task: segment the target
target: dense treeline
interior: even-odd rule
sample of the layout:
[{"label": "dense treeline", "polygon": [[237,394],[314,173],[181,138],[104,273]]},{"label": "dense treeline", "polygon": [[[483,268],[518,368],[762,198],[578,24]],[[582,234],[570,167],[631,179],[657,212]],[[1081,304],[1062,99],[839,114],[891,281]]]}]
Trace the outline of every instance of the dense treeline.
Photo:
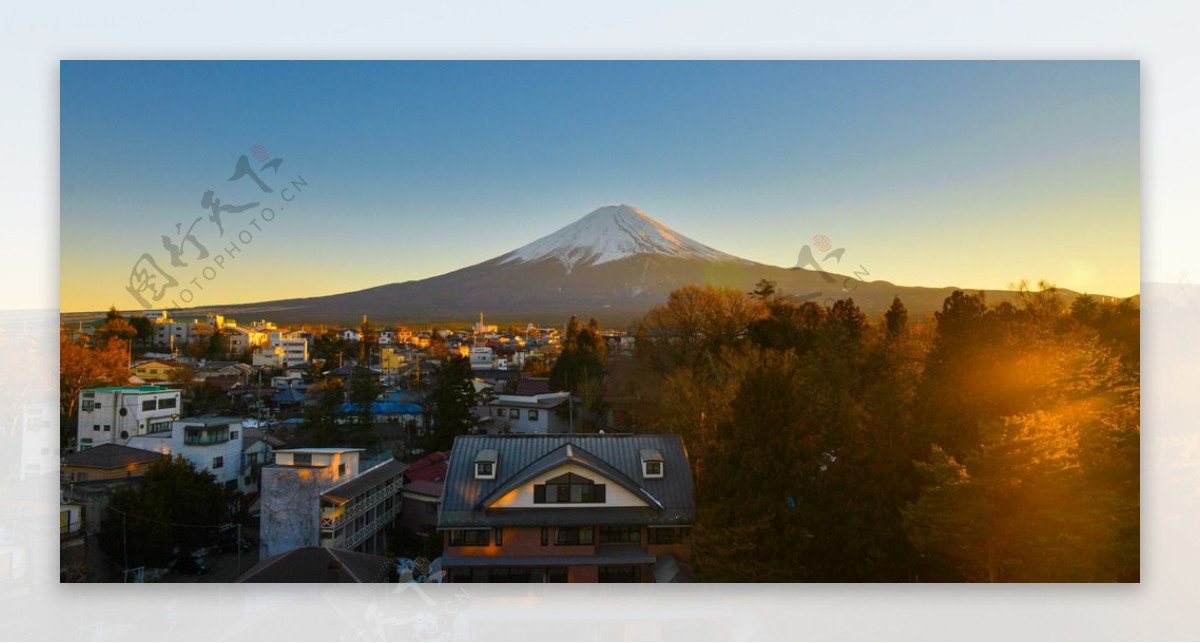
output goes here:
[{"label": "dense treeline", "polygon": [[869,320],[850,298],[828,306],[790,301],[765,286],[752,293],[690,286],[673,292],[666,303],[648,314],[637,334],[636,420],[648,430],[683,434],[695,468],[698,512],[691,539],[695,572],[706,581],[1129,581],[1139,576],[1139,311],[1135,304],[1079,296],[1068,309],[1053,288],[1043,283],[1037,292],[1022,285],[1018,301],[988,305],[982,294],[953,293],[931,323],[911,324],[899,298],[879,320]]}]

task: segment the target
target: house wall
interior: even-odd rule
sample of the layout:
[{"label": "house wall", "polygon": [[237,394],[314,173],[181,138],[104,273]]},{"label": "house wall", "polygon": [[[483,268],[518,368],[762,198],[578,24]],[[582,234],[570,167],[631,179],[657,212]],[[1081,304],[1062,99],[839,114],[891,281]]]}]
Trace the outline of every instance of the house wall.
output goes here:
[{"label": "house wall", "polygon": [[[170,421],[172,417],[182,414],[181,392],[177,390],[142,392],[130,390],[100,391],[94,389],[81,391],[78,403],[79,415],[77,434],[77,448],[82,449],[107,443],[125,444],[125,439],[120,438],[122,430],[132,437],[150,432],[150,423]],[[158,399],[174,399],[174,405],[158,409]],[[155,410],[142,410],[142,402],[155,399]],[[91,402],[92,410],[85,410],[85,402]],[[124,416],[119,412],[123,407],[126,411]],[[100,404],[100,408],[95,408],[95,404]]]},{"label": "house wall", "polygon": [[113,469],[107,469],[73,466],[62,464],[61,470],[68,480],[74,482],[91,482],[105,480],[120,480],[144,477],[151,463],[146,462]]},{"label": "house wall", "polygon": [[281,467],[267,467],[262,470],[262,487],[260,525],[260,560],[301,547],[317,546],[320,532],[320,493],[333,485],[328,468],[323,469],[304,467],[291,468]]},{"label": "house wall", "polygon": [[[175,422],[170,434],[153,434],[131,438],[127,446],[170,455],[181,455],[199,470],[211,472],[215,477],[218,484],[225,485],[232,482],[240,485],[241,441],[242,424],[233,422],[229,424],[230,440],[208,445],[193,445],[185,444],[185,428],[192,425],[185,422]],[[222,458],[222,464],[217,469],[213,467],[216,456]]]},{"label": "house wall", "polygon": [[[568,464],[536,477],[535,479],[495,501],[489,508],[540,508],[549,512],[558,511],[570,511],[574,509],[619,506],[628,507],[632,506],[641,507],[648,506],[645,501],[611,480],[589,469],[573,464]],[[534,503],[534,486],[567,473],[574,473],[606,486],[604,503],[538,504]],[[501,471],[497,475],[504,475]]]},{"label": "house wall", "polygon": [[[427,535],[436,532],[438,515],[437,510],[439,503],[437,499],[417,494],[406,493],[403,494],[401,512],[401,528],[410,534]],[[434,508],[431,512],[428,507]]]}]

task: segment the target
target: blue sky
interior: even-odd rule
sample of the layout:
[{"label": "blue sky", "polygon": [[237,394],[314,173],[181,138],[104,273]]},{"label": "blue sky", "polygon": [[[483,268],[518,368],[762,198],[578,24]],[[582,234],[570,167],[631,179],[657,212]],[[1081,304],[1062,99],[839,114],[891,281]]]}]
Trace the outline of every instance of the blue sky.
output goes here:
[{"label": "blue sky", "polygon": [[[800,247],[821,233],[846,250],[842,261],[869,269],[870,277],[907,285],[1003,288],[1021,279],[1046,279],[1075,290],[1127,296],[1139,291],[1139,65],[1131,62],[79,62],[61,64],[61,304],[64,311],[139,307],[125,289],[134,261],[147,252],[169,273],[170,257],[159,238],[202,216],[194,231],[211,256],[172,272],[182,288],[208,264],[216,276],[193,285],[191,305],[213,305],[335,293],[435,275],[494,257],[555,230],[604,205],[628,203],[701,242],[758,262],[792,267]],[[210,264],[261,208],[222,216],[225,236],[208,220],[199,199],[209,189],[225,202],[283,206],[277,188],[299,174],[308,184],[223,265]],[[229,182],[236,161],[257,144],[282,163],[261,175],[277,192],[264,194],[245,179]]]}]

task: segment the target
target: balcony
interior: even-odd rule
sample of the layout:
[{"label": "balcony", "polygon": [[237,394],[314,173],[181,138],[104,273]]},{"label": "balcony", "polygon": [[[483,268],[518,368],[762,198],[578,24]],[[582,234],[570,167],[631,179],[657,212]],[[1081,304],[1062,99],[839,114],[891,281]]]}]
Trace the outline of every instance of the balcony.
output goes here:
[{"label": "balcony", "polygon": [[342,526],[372,508],[383,504],[389,496],[394,498],[393,512],[401,504],[399,497],[402,487],[402,478],[397,478],[366,495],[351,502],[346,510],[341,514],[335,517],[329,518],[321,517],[321,529],[325,531],[332,531]]}]

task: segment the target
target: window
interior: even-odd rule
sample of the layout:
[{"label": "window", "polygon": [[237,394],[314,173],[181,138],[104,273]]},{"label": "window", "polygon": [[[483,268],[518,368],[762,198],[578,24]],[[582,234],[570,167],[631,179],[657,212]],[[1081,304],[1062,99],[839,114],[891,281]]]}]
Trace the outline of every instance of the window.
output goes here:
[{"label": "window", "polygon": [[504,408],[499,408],[499,407],[495,409],[495,414],[497,418],[503,417],[505,410]]},{"label": "window", "polygon": [[496,546],[501,546],[503,543],[503,527],[496,527],[494,530],[495,537],[494,538]]},{"label": "window", "polygon": [[238,439],[239,435],[239,431],[231,431],[230,436],[230,440],[234,440]]},{"label": "window", "polygon": [[515,419],[513,420],[519,419],[520,416],[519,409],[515,408],[511,408],[513,409],[509,409],[509,419]]},{"label": "window", "polygon": [[102,403],[98,402],[96,402],[94,406],[95,410],[100,410],[102,407]]},{"label": "window", "polygon": [[684,527],[652,527],[647,529],[647,539],[649,544],[675,544],[681,542],[688,534],[690,528]]},{"label": "window", "polygon": [[450,546],[484,546],[488,545],[489,539],[489,529],[472,529],[470,530],[458,530],[450,532]]},{"label": "window", "polygon": [[165,398],[159,399],[157,405],[159,409],[176,408],[176,401],[174,397],[169,398]]},{"label": "window", "polygon": [[89,412],[93,411],[94,407],[94,400],[83,400],[81,410],[85,412]]},{"label": "window", "polygon": [[111,431],[111,425],[106,425],[108,424],[104,425],[103,426],[103,431],[107,432]]},{"label": "window", "polygon": [[154,399],[150,399],[142,402],[142,411],[151,411],[156,409],[156,403]]},{"label": "window", "polygon": [[306,453],[293,453],[293,465],[312,465],[312,454]]},{"label": "window", "polygon": [[476,478],[490,478],[494,477],[493,471],[494,471],[492,462],[476,462]]},{"label": "window", "polygon": [[212,461],[212,469],[217,469],[223,467],[223,456],[215,456]]},{"label": "window", "polygon": [[608,543],[640,543],[641,535],[641,527],[636,525],[612,525],[599,527],[599,543],[603,544]]},{"label": "window", "polygon": [[602,583],[636,583],[641,581],[641,570],[640,566],[601,566],[598,571],[599,573],[598,581]]},{"label": "window", "polygon": [[662,477],[662,462],[656,461],[651,461],[644,463],[646,477]]},{"label": "window", "polygon": [[604,484],[596,484],[591,480],[573,473],[569,473],[547,480],[545,484],[535,485],[534,490],[534,504],[600,503],[605,503],[606,496]]},{"label": "window", "polygon": [[539,412],[535,409],[530,409],[532,410],[528,410],[527,417],[528,421],[537,421],[539,416]]},{"label": "window", "polygon": [[149,425],[148,432],[153,433],[171,431],[171,421],[161,421],[159,422],[150,422]]},{"label": "window", "polygon": [[93,431],[100,431],[101,429],[101,425],[97,424],[93,426]]},{"label": "window", "polygon": [[593,541],[593,531],[592,527],[560,527],[556,529],[555,545],[590,545]]},{"label": "window", "polygon": [[540,544],[545,547],[548,543],[548,528],[542,526],[540,536]]}]

